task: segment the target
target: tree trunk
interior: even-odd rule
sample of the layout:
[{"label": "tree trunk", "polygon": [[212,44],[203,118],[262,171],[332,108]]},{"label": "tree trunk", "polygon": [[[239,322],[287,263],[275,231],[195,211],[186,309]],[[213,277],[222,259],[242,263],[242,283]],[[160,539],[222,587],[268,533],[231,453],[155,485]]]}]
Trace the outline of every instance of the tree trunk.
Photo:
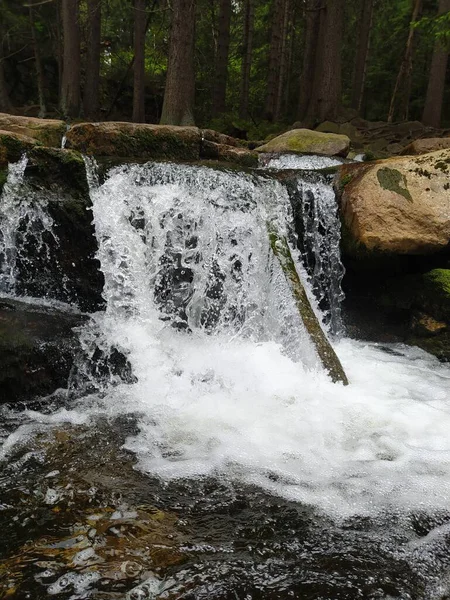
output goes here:
[{"label": "tree trunk", "polygon": [[277,92],[275,101],[274,114],[274,121],[277,121],[281,119],[283,92],[286,78],[287,63],[286,65],[287,57],[287,50],[289,39],[289,18],[290,4],[289,0],[284,0],[284,10],[282,31],[280,53],[280,66],[278,78]]},{"label": "tree trunk", "polygon": [[10,112],[12,107],[7,86],[6,81],[4,69],[3,46],[4,35],[3,26],[2,22],[0,20],[0,112]]},{"label": "tree trunk", "polygon": [[146,0],[134,0],[134,68],[133,107],[132,121],[140,123],[145,122],[145,57],[146,17],[145,11],[146,7]]},{"label": "tree trunk", "polygon": [[99,99],[100,77],[100,62],[101,40],[101,0],[87,0],[88,24],[87,50],[86,67],[86,78],[84,94],[84,107],[85,117],[89,119],[96,119],[99,115]]},{"label": "tree trunk", "polygon": [[412,66],[413,46],[415,30],[411,27],[411,23],[416,22],[421,12],[422,4],[422,0],[414,0],[412,16],[404,54],[397,77],[390,105],[388,117],[388,122],[392,122],[394,118],[395,114],[398,96],[403,96],[400,101],[402,116],[404,117],[408,107],[409,99],[410,83],[412,71]]},{"label": "tree trunk", "polygon": [[161,119],[161,124],[181,125],[194,125],[194,118],[193,113],[195,90],[194,57],[195,11],[195,0],[173,0],[173,10],[166,84]]},{"label": "tree trunk", "polygon": [[[445,87],[445,82],[449,52],[447,47],[437,39],[434,49],[431,63],[430,72],[422,121],[424,125],[438,128],[440,127],[443,102]],[[450,11],[450,0],[440,0],[439,4],[438,13],[440,15]]]},{"label": "tree trunk", "polygon": [[45,84],[44,75],[38,41],[37,40],[36,29],[34,23],[34,14],[31,5],[29,8],[29,17],[35,63],[38,93],[40,109],[38,117],[45,118],[47,112],[45,98]]},{"label": "tree trunk", "polygon": [[276,102],[280,70],[280,66],[282,42],[283,25],[284,17],[285,0],[273,0],[273,11],[271,35],[269,54],[269,58],[265,114],[266,120],[273,121],[275,117]]},{"label": "tree trunk", "polygon": [[64,54],[63,45],[62,23],[61,6],[61,0],[55,0],[56,34],[56,52],[58,68],[58,96],[61,104],[62,93],[63,67],[63,52]]},{"label": "tree trunk", "polygon": [[317,120],[322,121],[335,119],[339,111],[341,96],[341,52],[343,32],[344,0],[327,0],[326,8],[320,25],[319,44],[321,48],[319,65],[316,61],[316,75],[313,88],[313,96],[309,104],[307,123],[313,123]]},{"label": "tree trunk", "polygon": [[365,0],[363,3],[359,25],[359,36],[353,76],[351,104],[352,107],[360,113],[362,105],[367,67],[367,62],[370,44],[370,37],[373,18],[374,6],[374,0]]},{"label": "tree trunk", "polygon": [[215,79],[213,95],[213,115],[215,116],[226,111],[226,92],[228,69],[228,59],[230,40],[231,6],[231,0],[220,0],[218,36],[218,43],[215,68]]},{"label": "tree trunk", "polygon": [[318,53],[321,47],[319,43],[319,36],[321,23],[324,13],[324,0],[307,0],[306,13],[306,25],[305,44],[303,56],[303,66],[300,81],[300,89],[298,113],[298,120],[303,121],[307,115],[316,77],[320,63],[318,59]]},{"label": "tree trunk", "polygon": [[239,112],[239,116],[244,119],[248,117],[249,94],[253,44],[254,10],[254,0],[246,0],[244,11],[244,27],[243,52],[241,74],[240,105]]},{"label": "tree trunk", "polygon": [[61,92],[61,108],[65,117],[78,117],[80,112],[80,37],[78,16],[78,0],[62,0],[62,15],[64,44],[63,55],[63,70]]}]

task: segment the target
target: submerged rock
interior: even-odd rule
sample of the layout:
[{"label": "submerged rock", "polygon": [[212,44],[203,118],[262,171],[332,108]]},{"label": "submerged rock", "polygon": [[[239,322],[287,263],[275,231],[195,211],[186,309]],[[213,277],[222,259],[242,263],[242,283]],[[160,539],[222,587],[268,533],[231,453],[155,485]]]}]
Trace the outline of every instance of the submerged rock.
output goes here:
[{"label": "submerged rock", "polygon": [[16,116],[4,113],[0,113],[0,129],[26,136],[35,140],[46,146],[57,147],[59,148],[66,130],[66,125],[64,121],[52,119],[44,119],[20,116]]},{"label": "submerged rock", "polygon": [[66,387],[78,347],[78,343],[72,329],[83,321],[82,315],[16,301],[2,299],[0,303],[0,361],[2,365],[0,373],[1,402],[16,402],[50,394],[57,389]]},{"label": "submerged rock", "polygon": [[331,156],[347,156],[350,145],[350,139],[345,135],[339,135],[331,133],[326,133],[305,129],[294,129],[276,137],[263,145],[256,148],[256,151],[260,153],[289,153],[312,154]]},{"label": "submerged rock", "polygon": [[[14,448],[8,464],[4,466],[9,478],[8,489],[2,489],[2,526],[8,537],[1,544],[7,553],[0,567],[0,596],[18,600],[43,594],[62,598],[103,597],[123,599],[126,592],[152,577],[159,582],[167,570],[186,561],[190,554],[181,548],[187,541],[184,527],[176,513],[160,509],[150,503],[154,496],[152,481],[134,469],[135,458],[121,447],[134,425],[126,419],[113,422],[99,420],[95,429],[80,425],[61,425],[57,428],[44,430]],[[14,466],[21,463],[22,473]]]},{"label": "submerged rock", "polygon": [[341,165],[336,181],[336,188],[341,197],[341,207],[343,224],[345,229],[344,248],[346,253],[354,256],[361,252],[407,255],[435,253],[446,249],[450,241],[450,214],[448,210],[450,203],[450,150],[443,150],[416,157],[401,157],[362,164]]}]

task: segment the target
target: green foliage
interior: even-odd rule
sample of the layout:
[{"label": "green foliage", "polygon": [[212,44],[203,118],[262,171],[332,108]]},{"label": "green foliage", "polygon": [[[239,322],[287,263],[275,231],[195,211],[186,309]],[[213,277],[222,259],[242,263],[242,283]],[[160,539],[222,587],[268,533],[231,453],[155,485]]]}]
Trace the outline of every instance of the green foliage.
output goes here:
[{"label": "green foliage", "polygon": [[[195,61],[196,73],[196,121],[200,127],[213,127],[228,134],[239,129],[247,132],[247,138],[263,140],[269,136],[283,131],[296,120],[305,37],[305,0],[290,3],[289,25],[285,38],[287,62],[282,98],[282,115],[279,123],[271,123],[263,120],[267,91],[268,59],[274,0],[254,0],[254,25],[248,118],[243,121],[238,118],[242,72],[245,0],[233,0],[228,68],[226,114],[212,120],[212,98],[218,37],[219,0],[197,0]],[[411,0],[376,0],[365,84],[365,97],[361,116],[371,120],[385,120],[410,27],[416,28],[409,112],[409,119],[421,119],[428,80],[430,60],[436,39],[447,45],[450,39],[450,12],[436,17],[439,0],[424,0],[421,18],[411,25]],[[58,116],[61,53],[63,44],[58,2],[35,3],[31,25],[29,9],[25,4],[16,0],[0,0],[0,34],[4,59],[2,63],[12,103],[22,113],[37,116],[39,102],[32,37],[32,26],[37,40],[44,71],[46,103],[51,116]],[[134,13],[132,0],[102,0],[101,101],[103,118],[126,120],[131,119],[133,87],[133,31]],[[168,0],[147,0],[145,19],[150,21],[146,39],[146,120],[158,123],[162,104],[169,46],[169,36],[172,5]],[[349,102],[360,26],[361,0],[346,0],[344,20],[345,25],[342,49],[342,99],[344,107]],[[81,96],[84,88],[88,33],[87,0],[79,0],[82,68]],[[444,120],[450,121],[450,101],[444,103]],[[446,99],[450,100],[450,90],[447,83]]]}]

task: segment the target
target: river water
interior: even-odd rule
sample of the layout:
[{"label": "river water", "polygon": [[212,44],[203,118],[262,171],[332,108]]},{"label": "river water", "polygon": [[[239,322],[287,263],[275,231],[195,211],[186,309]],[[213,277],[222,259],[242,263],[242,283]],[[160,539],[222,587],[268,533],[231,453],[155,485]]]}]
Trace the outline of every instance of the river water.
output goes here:
[{"label": "river water", "polygon": [[[285,599],[445,599],[450,591],[450,368],[419,349],[400,345],[376,345],[344,337],[340,307],[343,270],[339,257],[339,224],[331,189],[325,180],[298,175],[297,191],[303,199],[303,263],[296,242],[290,197],[282,184],[265,174],[247,175],[194,166],[151,164],[114,167],[100,184],[94,163],[87,161],[99,258],[105,282],[106,311],[93,314],[78,332],[83,351],[68,387],[44,402],[22,407],[2,407],[2,462],[0,519],[5,533],[0,588],[7,598],[82,598]],[[296,266],[346,372],[351,385],[333,384],[322,367],[298,315],[283,274],[271,253],[267,233],[268,222],[289,239],[298,262]],[[9,251],[3,258],[6,292],[14,293],[14,237],[11,224],[21,217],[17,168],[6,191],[8,215],[2,215]],[[98,348],[107,356],[113,349],[125,357],[131,374],[125,382],[113,370],[100,378],[91,364]],[[292,158],[285,164],[268,164],[270,168],[318,168],[312,160],[299,167]],[[43,202],[35,204],[39,221],[49,227]]]}]

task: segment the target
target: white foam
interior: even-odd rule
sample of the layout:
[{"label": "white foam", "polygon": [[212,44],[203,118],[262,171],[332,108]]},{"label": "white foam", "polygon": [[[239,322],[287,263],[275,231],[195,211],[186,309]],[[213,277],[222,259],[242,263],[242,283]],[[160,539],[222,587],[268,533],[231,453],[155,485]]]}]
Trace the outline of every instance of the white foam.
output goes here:
[{"label": "white foam", "polygon": [[[116,347],[126,355],[138,382],[111,386],[83,400],[72,410],[64,409],[49,416],[28,412],[27,417],[39,427],[55,426],[59,422],[87,423],[100,414],[114,417],[126,414],[137,415],[139,432],[126,440],[126,447],[136,453],[138,469],[165,479],[216,476],[252,483],[284,497],[312,504],[337,515],[378,512],[387,508],[449,508],[450,493],[450,369],[422,351],[406,347],[385,348],[344,339],[335,346],[351,383],[348,387],[333,383],[317,365],[308,337],[300,329],[290,338],[285,331],[296,328],[291,298],[283,289],[269,260],[265,221],[273,206],[279,220],[286,212],[285,197],[275,183],[265,198],[254,179],[187,167],[144,166],[114,170],[105,184],[93,191],[94,215],[100,247],[99,255],[106,280],[107,311],[85,327],[85,344],[95,329],[97,344]],[[190,231],[196,231],[198,256],[192,261],[194,288],[186,305],[191,332],[178,330],[159,318],[162,310],[153,298],[154,282],[169,249],[176,246],[184,261],[189,254]],[[242,259],[242,280],[225,282],[226,296],[218,311],[223,316],[224,306],[242,306],[244,318],[239,321],[220,317],[215,328],[204,328],[197,308],[204,300],[210,269],[206,267],[214,257],[227,277],[235,253]],[[21,438],[18,430],[5,441],[5,453]],[[22,435],[29,435],[33,424],[23,425]],[[252,210],[241,211],[244,200]],[[181,213],[182,226],[175,226]]]},{"label": "white foam", "polygon": [[343,160],[335,157],[312,155],[282,154],[278,155],[262,154],[259,160],[259,166],[263,168],[284,170],[284,169],[307,170],[318,170],[342,164]]}]

